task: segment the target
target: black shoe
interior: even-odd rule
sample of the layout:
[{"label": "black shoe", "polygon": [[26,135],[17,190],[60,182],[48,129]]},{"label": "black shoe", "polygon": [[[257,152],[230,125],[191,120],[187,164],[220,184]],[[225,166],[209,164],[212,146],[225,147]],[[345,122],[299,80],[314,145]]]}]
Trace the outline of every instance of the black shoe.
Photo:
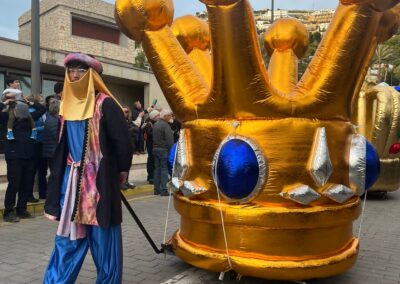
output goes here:
[{"label": "black shoe", "polygon": [[28,198],[27,202],[32,203],[38,203],[39,201],[40,200],[33,197],[29,197],[31,198]]},{"label": "black shoe", "polygon": [[160,195],[160,192],[159,192],[155,190],[154,191],[154,195]]},{"label": "black shoe", "polygon": [[170,196],[170,192],[169,194],[168,190],[165,190],[161,192],[160,195],[161,196]]},{"label": "black shoe", "polygon": [[125,182],[124,184],[122,184],[120,185],[120,189],[124,191],[128,190],[129,188]]},{"label": "black shoe", "polygon": [[15,216],[14,212],[10,212],[8,213],[3,216],[3,220],[6,222],[15,223],[19,222],[19,218]]},{"label": "black shoe", "polygon": [[23,210],[19,211],[17,209],[17,216],[21,219],[29,219],[34,217],[26,210]]},{"label": "black shoe", "polygon": [[126,182],[126,186],[130,189],[134,189],[136,186],[134,183]]}]

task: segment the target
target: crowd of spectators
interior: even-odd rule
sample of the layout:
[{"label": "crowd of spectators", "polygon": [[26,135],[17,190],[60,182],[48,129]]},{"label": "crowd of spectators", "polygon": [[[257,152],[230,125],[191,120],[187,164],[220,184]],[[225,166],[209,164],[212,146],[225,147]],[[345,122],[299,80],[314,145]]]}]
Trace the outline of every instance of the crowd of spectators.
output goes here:
[{"label": "crowd of spectators", "polygon": [[[55,151],[58,143],[58,136],[60,125],[59,111],[63,88],[63,82],[59,82],[54,85],[54,94],[44,97],[39,94],[27,96],[21,91],[19,79],[15,77],[9,77],[6,81],[6,87],[2,95],[0,103],[0,122],[7,131],[5,145],[5,158],[7,166],[7,173],[8,185],[5,196],[3,219],[8,222],[17,222],[22,218],[33,218],[27,210],[27,202],[34,203],[46,198],[48,172],[52,171]],[[154,184],[154,194],[165,196],[169,195],[166,185],[168,180],[168,169],[167,165],[168,155],[174,142],[178,141],[181,124],[175,118],[170,110],[161,108],[154,101],[152,106],[144,110],[140,101],[135,101],[132,108],[123,105],[123,110],[128,127],[132,146],[135,155],[147,154],[147,180],[149,184]],[[125,184],[121,185],[121,190],[133,189],[136,185],[128,180]],[[38,199],[34,195],[34,184],[38,188]]]},{"label": "crowd of spectators", "polygon": [[[168,156],[173,144],[177,142],[181,128],[181,124],[174,116],[170,110],[156,105],[156,100],[148,109],[143,109],[140,101],[136,101],[131,112],[128,106],[124,106],[124,111],[130,134],[132,146],[136,155],[147,153],[147,180],[149,184],[154,184],[154,195],[168,196],[169,194],[166,186],[168,179]],[[122,189],[134,188],[134,184],[127,184]]]},{"label": "crowd of spectators", "polygon": [[44,99],[42,95],[38,94],[27,96],[21,91],[19,79],[15,77],[10,77],[6,79],[6,88],[2,95],[0,105],[0,124],[7,128],[5,144],[5,158],[7,166],[7,174],[8,184],[5,195],[3,219],[8,222],[18,222],[20,218],[24,219],[33,217],[27,210],[27,202],[39,202],[39,199],[34,197],[33,192],[36,177],[39,195],[38,197],[42,199],[46,198],[47,177],[48,169],[57,144],[57,137],[59,120],[58,113],[60,103],[59,99],[62,92],[62,83],[57,83],[54,88],[55,94]]}]

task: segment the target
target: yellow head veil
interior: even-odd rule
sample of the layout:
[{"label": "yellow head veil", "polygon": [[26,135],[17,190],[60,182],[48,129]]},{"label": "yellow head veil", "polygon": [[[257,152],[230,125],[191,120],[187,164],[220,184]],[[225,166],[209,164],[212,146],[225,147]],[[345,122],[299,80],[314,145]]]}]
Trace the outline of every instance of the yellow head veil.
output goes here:
[{"label": "yellow head veil", "polygon": [[93,68],[89,68],[85,75],[79,80],[71,83],[66,69],[63,93],[60,106],[60,115],[66,120],[70,120],[72,121],[89,119],[93,117],[95,106],[96,92],[100,92],[105,94],[110,97],[122,108],[118,101],[114,97],[105,85],[101,77]]}]

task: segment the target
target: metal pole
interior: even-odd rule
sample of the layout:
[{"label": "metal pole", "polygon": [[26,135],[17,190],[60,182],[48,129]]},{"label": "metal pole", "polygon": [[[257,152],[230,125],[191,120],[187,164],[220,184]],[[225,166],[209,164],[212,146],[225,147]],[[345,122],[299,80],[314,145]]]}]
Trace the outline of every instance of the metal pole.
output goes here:
[{"label": "metal pole", "polygon": [[41,84],[40,63],[40,19],[39,21],[40,15],[40,7],[39,0],[31,0],[31,94],[41,94]]},{"label": "metal pole", "polygon": [[271,0],[271,23],[275,22],[274,21],[274,0]]},{"label": "metal pole", "polygon": [[121,199],[124,204],[131,215],[137,224],[147,240],[155,252],[156,254],[160,254],[164,252],[164,246],[163,244],[161,249],[158,249],[152,238],[150,236],[147,231],[138,217],[135,213],[133,209],[130,205],[125,196],[121,192]]}]

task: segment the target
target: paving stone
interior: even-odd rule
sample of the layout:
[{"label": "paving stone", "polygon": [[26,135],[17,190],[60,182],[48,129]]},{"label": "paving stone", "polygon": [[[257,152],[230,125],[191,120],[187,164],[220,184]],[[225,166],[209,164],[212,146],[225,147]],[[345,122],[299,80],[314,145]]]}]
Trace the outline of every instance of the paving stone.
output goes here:
[{"label": "paving stone", "polygon": [[[352,269],[341,275],[327,279],[309,281],[308,284],[400,284],[400,223],[398,219],[400,215],[400,191],[390,194],[389,200],[368,200],[362,227],[360,252],[358,260]],[[273,284],[286,282],[269,281],[245,277],[239,282],[226,279],[222,281],[218,281],[219,274],[191,267],[173,256],[156,255],[127,211],[124,208],[124,222],[122,226],[124,253],[123,283],[132,283],[145,284],[149,283],[188,284],[251,284],[260,283]],[[43,274],[54,245],[54,235],[58,224],[47,220],[43,217],[39,216],[30,220],[24,220],[16,224],[10,224],[0,223],[0,283],[43,283]],[[130,202],[157,245],[163,241],[165,220],[168,198],[153,197]],[[76,283],[95,283],[96,269],[89,251],[85,260],[80,274]],[[167,236],[171,235],[179,225],[178,214],[171,209]],[[358,233],[359,220],[354,224],[354,233]]]}]

